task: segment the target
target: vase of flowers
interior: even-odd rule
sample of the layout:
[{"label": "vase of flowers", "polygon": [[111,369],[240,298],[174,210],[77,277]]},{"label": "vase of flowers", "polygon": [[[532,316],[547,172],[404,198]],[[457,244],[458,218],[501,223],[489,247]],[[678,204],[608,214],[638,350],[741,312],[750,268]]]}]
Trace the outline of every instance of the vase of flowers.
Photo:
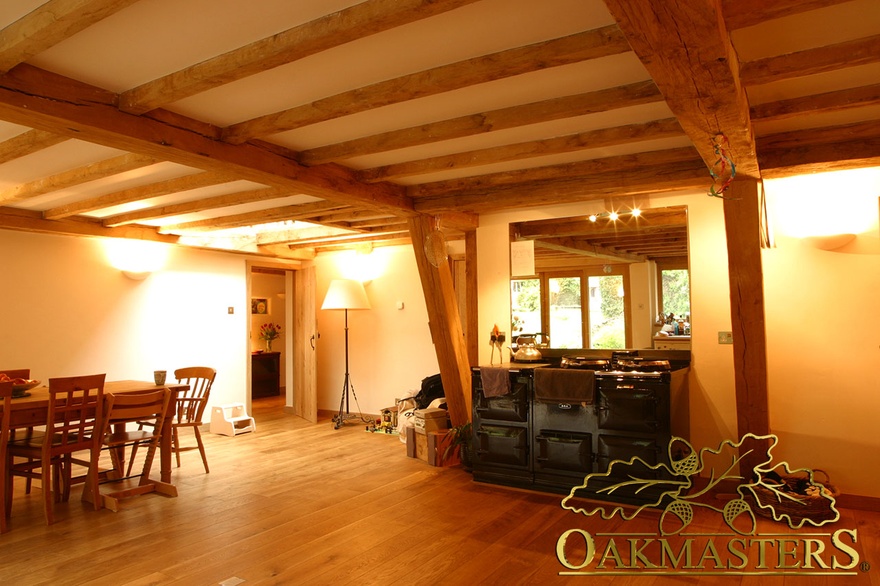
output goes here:
[{"label": "vase of flowers", "polygon": [[281,335],[281,327],[279,324],[267,323],[260,326],[260,331],[259,338],[265,341],[266,345],[266,352],[272,352],[272,342]]}]

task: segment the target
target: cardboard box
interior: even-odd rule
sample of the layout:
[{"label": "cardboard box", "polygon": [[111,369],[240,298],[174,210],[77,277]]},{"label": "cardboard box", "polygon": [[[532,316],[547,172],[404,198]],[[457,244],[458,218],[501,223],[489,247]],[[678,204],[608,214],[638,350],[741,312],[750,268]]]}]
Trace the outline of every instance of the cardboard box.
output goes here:
[{"label": "cardboard box", "polygon": [[413,423],[415,428],[424,432],[430,432],[444,430],[448,429],[447,420],[447,413],[446,409],[432,408],[416,410],[414,413]]},{"label": "cardboard box", "polygon": [[[446,430],[425,432],[409,428],[407,439],[407,455],[424,461],[433,466],[453,465],[451,463],[442,462],[444,447],[443,441],[446,435]],[[410,442],[410,432],[412,436],[412,442]]]}]

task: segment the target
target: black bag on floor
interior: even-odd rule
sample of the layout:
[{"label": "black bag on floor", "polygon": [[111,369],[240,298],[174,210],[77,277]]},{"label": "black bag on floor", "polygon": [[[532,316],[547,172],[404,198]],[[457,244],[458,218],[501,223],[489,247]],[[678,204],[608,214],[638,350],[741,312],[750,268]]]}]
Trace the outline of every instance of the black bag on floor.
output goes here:
[{"label": "black bag on floor", "polygon": [[414,397],[417,409],[424,409],[428,407],[433,400],[445,397],[440,373],[426,377],[422,380],[420,390]]}]

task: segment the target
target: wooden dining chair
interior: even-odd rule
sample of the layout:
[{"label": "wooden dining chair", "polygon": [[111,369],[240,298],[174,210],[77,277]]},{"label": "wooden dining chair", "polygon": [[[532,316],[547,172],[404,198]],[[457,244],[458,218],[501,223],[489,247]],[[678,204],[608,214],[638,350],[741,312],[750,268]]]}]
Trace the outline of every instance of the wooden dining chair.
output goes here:
[{"label": "wooden dining chair", "polygon": [[[110,470],[101,474],[106,479],[98,485],[114,482],[121,482],[132,478],[130,473],[137,447],[146,444],[147,450],[142,470],[137,476],[141,477],[141,482],[136,486],[97,494],[104,506],[114,511],[118,511],[118,504],[121,499],[155,491],[157,486],[148,482],[152,464],[160,439],[169,404],[171,392],[168,388],[156,389],[158,390],[135,393],[107,394],[105,401],[105,412],[102,439],[103,450],[109,452],[112,465]],[[131,448],[132,453],[127,473],[125,470],[125,448]],[[127,425],[139,423],[138,429],[132,429]]]},{"label": "wooden dining chair", "polygon": [[0,533],[5,533],[8,529],[9,512],[6,506],[7,477],[8,471],[7,445],[9,441],[13,384],[10,380],[6,382],[0,382],[0,400],[2,400],[2,414],[0,414],[0,510]]},{"label": "wooden dining chair", "polygon": [[[12,491],[12,480],[14,476],[40,479],[43,493],[44,509],[47,524],[54,523],[54,503],[69,500],[73,464],[84,462],[79,455],[75,460],[74,454],[88,452],[88,471],[86,475],[86,490],[91,494],[97,494],[97,467],[90,464],[98,458],[100,451],[100,435],[104,401],[103,394],[105,374],[48,379],[49,404],[44,432],[31,434],[26,437],[12,440],[8,443],[6,486],[6,510],[11,511]],[[13,463],[13,457],[29,458],[27,462]],[[99,508],[98,499],[94,499],[95,510]]]},{"label": "wooden dining chair", "polygon": [[[177,395],[175,407],[175,416],[172,422],[172,442],[178,468],[181,462],[180,453],[184,451],[199,449],[206,473],[210,472],[199,428],[202,424],[202,418],[208,402],[211,389],[216,376],[216,369],[198,366],[177,369],[175,373],[178,383],[188,385],[187,390],[180,390]],[[196,446],[181,446],[178,431],[182,428],[189,428],[193,430],[196,442]],[[147,422],[139,422],[141,428],[150,424]],[[135,446],[131,457],[133,461],[137,447]],[[131,467],[131,462],[127,471],[130,475]]]},{"label": "wooden dining chair", "polygon": [[[0,369],[0,374],[5,374],[10,379],[21,379],[30,380],[30,369]],[[17,433],[19,434],[32,434],[34,429],[33,427],[29,427],[22,429],[10,431],[10,439],[15,439]],[[32,480],[28,477],[26,484],[26,488],[25,492],[29,494],[31,490]]]}]

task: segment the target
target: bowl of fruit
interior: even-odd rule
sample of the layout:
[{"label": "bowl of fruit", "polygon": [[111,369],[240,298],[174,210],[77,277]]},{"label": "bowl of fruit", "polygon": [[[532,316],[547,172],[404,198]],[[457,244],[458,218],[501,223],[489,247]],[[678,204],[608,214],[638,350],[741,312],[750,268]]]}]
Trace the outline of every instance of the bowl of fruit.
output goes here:
[{"label": "bowl of fruit", "polygon": [[11,378],[4,373],[0,373],[0,382],[12,382],[13,386],[13,397],[22,397],[28,395],[27,391],[41,385],[39,380],[19,378]]}]

